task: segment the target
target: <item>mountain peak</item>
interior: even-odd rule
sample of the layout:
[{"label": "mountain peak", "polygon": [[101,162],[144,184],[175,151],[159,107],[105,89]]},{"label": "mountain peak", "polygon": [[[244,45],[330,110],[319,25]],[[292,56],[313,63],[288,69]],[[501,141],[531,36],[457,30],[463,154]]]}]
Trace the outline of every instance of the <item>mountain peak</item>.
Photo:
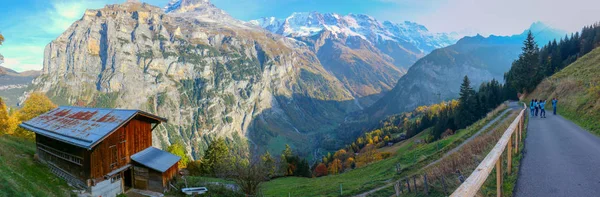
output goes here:
[{"label": "mountain peak", "polygon": [[336,35],[341,34],[345,36],[358,36],[370,42],[375,43],[391,41],[395,41],[403,43],[412,43],[422,52],[428,52],[436,48],[447,46],[454,43],[457,39],[444,34],[438,34],[430,32],[423,25],[413,22],[407,21],[398,24],[388,21],[380,21],[371,16],[363,14],[355,14],[351,13],[345,16],[334,13],[302,12],[295,12],[283,20],[272,17],[263,18],[248,22],[267,30],[284,36],[295,37],[313,36],[318,34],[323,31],[329,31]]},{"label": "mountain peak", "polygon": [[164,7],[165,13],[176,15],[181,17],[192,18],[205,22],[216,23],[223,25],[234,25],[240,27],[246,26],[240,21],[232,17],[224,11],[220,9],[215,6],[208,0],[173,0]]},{"label": "mountain peak", "polygon": [[172,0],[166,5],[164,9],[166,13],[175,12],[181,13],[185,12],[194,11],[201,9],[203,8],[201,7],[210,7],[215,8],[215,6],[208,0]]}]

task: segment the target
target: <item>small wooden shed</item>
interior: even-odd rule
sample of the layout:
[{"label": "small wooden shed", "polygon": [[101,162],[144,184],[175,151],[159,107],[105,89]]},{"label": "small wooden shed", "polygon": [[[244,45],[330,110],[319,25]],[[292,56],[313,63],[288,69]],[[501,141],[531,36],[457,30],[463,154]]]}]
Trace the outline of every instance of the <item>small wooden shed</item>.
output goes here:
[{"label": "small wooden shed", "polygon": [[172,154],[153,147],[151,147],[131,156],[133,163],[134,188],[144,189],[159,192],[163,192],[169,188],[169,182],[177,175],[178,169],[178,163],[181,158]]}]

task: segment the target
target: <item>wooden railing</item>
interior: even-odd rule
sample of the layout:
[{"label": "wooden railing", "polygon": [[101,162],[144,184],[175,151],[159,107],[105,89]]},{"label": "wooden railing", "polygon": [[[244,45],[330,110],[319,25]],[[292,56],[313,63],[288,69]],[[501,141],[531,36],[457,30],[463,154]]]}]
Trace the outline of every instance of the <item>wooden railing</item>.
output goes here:
[{"label": "wooden railing", "polygon": [[[493,168],[496,167],[496,178],[497,196],[500,197],[502,189],[501,187],[502,183],[502,162],[501,155],[507,147],[507,170],[508,174],[511,174],[512,156],[514,154],[518,154],[519,147],[519,143],[521,140],[524,121],[524,116],[526,107],[525,104],[523,109],[507,129],[494,147],[467,179],[451,194],[451,197],[468,197],[475,196],[490,174]],[[514,152],[513,149],[513,138],[514,140]]]}]

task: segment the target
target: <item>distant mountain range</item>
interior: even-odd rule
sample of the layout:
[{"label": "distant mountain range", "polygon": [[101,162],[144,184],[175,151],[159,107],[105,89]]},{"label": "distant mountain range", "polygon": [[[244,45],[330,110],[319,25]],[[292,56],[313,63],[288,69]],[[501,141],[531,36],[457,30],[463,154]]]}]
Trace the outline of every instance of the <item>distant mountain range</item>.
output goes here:
[{"label": "distant mountain range", "polygon": [[0,95],[6,103],[7,105],[12,107],[17,106],[18,102],[19,102],[18,98],[21,97],[31,83],[32,83],[33,79],[40,75],[40,71],[26,71],[20,73],[8,68],[0,66]]},{"label": "distant mountain range", "polygon": [[476,88],[483,82],[493,79],[503,81],[504,73],[509,70],[513,61],[518,58],[525,39],[530,30],[534,34],[539,45],[543,45],[554,39],[559,39],[565,36],[566,32],[549,27],[540,22],[536,22],[521,34],[510,36],[494,36],[484,37],[480,35],[460,39],[456,44],[435,50],[415,63],[409,70],[405,76],[401,78],[392,90],[365,111],[368,116],[375,119],[392,114],[408,111],[422,105],[427,105],[450,99],[457,98],[462,79],[465,75],[469,77],[472,85]]},{"label": "distant mountain range", "polygon": [[406,70],[420,58],[437,48],[448,46],[456,42],[456,34],[434,33],[429,32],[425,26],[409,21],[399,24],[388,21],[379,21],[371,16],[360,14],[350,14],[345,16],[334,13],[305,12],[307,13],[295,13],[284,19],[270,17],[249,21],[250,24],[259,26],[273,33],[294,38],[307,44],[312,51],[316,53],[322,65],[342,82],[360,102],[361,106],[369,106],[385,92],[391,89],[399,78],[405,74]]}]

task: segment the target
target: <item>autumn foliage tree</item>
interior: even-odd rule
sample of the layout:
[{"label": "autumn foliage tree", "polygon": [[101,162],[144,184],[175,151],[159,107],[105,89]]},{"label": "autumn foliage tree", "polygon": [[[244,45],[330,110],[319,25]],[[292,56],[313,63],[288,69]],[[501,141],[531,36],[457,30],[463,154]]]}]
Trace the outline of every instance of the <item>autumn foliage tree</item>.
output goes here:
[{"label": "autumn foliage tree", "polygon": [[[23,105],[23,108],[18,111],[18,119],[19,123],[25,121],[29,120],[49,111],[57,107],[45,94],[39,93],[31,93],[25,101]],[[20,127],[15,129],[15,135],[21,137],[28,139],[35,139],[35,134]]]},{"label": "autumn foliage tree", "polygon": [[343,169],[341,160],[336,158],[329,164],[328,169],[329,173],[332,174],[336,174],[340,173]]},{"label": "autumn foliage tree", "polygon": [[6,134],[9,132],[10,124],[9,126],[9,121],[10,117],[9,116],[8,111],[1,97],[0,100],[0,135],[5,134]]},{"label": "autumn foliage tree", "polygon": [[320,163],[316,166],[315,171],[315,175],[316,177],[325,176],[328,174],[328,170],[325,164],[324,163]]},{"label": "autumn foliage tree", "polygon": [[176,141],[178,142],[174,143],[168,147],[167,148],[167,152],[171,153],[180,157],[181,157],[181,159],[178,164],[179,168],[181,169],[186,168],[188,164],[191,160],[187,154],[187,152],[184,145],[181,141]]}]

